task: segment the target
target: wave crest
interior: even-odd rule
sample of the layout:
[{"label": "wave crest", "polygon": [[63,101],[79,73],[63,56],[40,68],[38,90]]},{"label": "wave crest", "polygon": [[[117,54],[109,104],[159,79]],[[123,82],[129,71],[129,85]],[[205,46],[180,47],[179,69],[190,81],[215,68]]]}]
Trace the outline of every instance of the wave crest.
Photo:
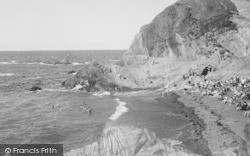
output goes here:
[{"label": "wave crest", "polygon": [[116,109],[115,113],[111,115],[109,119],[114,121],[120,117],[123,113],[128,112],[129,109],[126,107],[125,108],[126,103],[121,101],[119,100],[121,99],[116,98],[116,100],[118,103],[119,104],[116,108]]},{"label": "wave crest", "polygon": [[0,73],[0,77],[11,76],[15,75],[12,73]]},{"label": "wave crest", "polygon": [[16,64],[18,63],[14,60],[10,62],[0,62],[1,65],[8,65],[12,64]]}]

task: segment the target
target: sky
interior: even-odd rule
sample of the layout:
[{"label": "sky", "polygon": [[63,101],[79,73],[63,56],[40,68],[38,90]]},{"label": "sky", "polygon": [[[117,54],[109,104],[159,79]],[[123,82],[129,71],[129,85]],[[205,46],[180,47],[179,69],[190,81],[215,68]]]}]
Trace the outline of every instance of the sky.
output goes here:
[{"label": "sky", "polygon": [[24,50],[80,50],[115,49],[128,49],[133,40],[135,35],[140,31],[140,27],[151,22],[157,14],[164,10],[168,6],[172,4],[177,0],[0,0],[0,51]]}]

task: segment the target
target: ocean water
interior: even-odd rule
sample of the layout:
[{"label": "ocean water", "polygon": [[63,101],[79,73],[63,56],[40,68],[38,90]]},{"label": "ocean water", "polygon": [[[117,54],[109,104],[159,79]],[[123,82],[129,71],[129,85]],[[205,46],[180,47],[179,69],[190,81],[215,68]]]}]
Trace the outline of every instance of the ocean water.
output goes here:
[{"label": "ocean water", "polygon": [[[85,64],[94,60],[105,63],[116,60],[124,54],[125,50],[118,50],[114,51],[70,51],[16,52],[0,52],[0,143],[63,143],[65,151],[76,148],[81,147],[94,141],[100,136],[103,128],[108,119],[115,111],[118,102],[110,96],[94,95],[82,92],[75,89],[70,90],[66,90],[59,84],[69,76],[68,72],[72,70],[78,71]],[[34,85],[40,87],[44,90],[35,93],[28,90]],[[60,61],[65,59],[73,63],[69,65],[60,64],[54,65],[55,62]],[[83,110],[80,105],[84,103],[84,107],[90,107],[93,109],[90,117],[87,111]]]},{"label": "ocean water", "polygon": [[[4,144],[12,144],[21,143],[19,144],[55,143],[64,145],[64,152],[83,147],[96,141],[102,135],[102,131],[107,123],[111,123],[119,125],[127,125],[149,130],[155,132],[158,137],[174,140],[188,140],[188,138],[180,139],[186,128],[190,132],[190,121],[185,117],[172,113],[177,109],[174,102],[170,101],[166,103],[164,99],[158,97],[157,92],[136,96],[129,96],[125,94],[118,94],[112,95],[108,92],[98,93],[86,93],[76,89],[66,90],[59,84],[70,76],[68,72],[73,70],[76,71],[93,60],[105,63],[114,62],[123,55],[125,51],[118,50],[116,51],[75,51],[11,52],[0,52],[0,142]],[[42,91],[33,92],[28,90],[34,85],[42,88]],[[53,64],[62,60],[68,60],[72,64]],[[86,109],[92,107],[91,117]]]}]

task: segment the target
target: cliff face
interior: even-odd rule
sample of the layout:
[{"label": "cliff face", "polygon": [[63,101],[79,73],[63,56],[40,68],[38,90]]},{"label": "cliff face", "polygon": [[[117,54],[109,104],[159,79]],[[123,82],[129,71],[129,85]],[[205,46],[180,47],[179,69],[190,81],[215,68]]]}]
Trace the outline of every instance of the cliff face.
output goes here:
[{"label": "cliff face", "polygon": [[240,41],[238,34],[240,29],[249,29],[249,26],[244,25],[247,19],[241,17],[234,3],[229,0],[179,0],[178,2],[168,7],[158,15],[155,18],[151,23],[146,25],[141,28],[140,33],[137,34],[127,53],[125,54],[123,59],[128,62],[133,62],[133,59],[140,55],[145,55],[151,57],[157,57],[182,58],[186,60],[195,60],[199,52],[205,49],[209,45],[219,45],[226,49],[232,50],[232,45],[224,45],[227,41],[225,40],[221,41],[223,35],[229,32],[237,38],[229,42],[234,42],[235,46],[239,46],[243,52],[248,50],[247,48],[250,43],[249,41]]}]

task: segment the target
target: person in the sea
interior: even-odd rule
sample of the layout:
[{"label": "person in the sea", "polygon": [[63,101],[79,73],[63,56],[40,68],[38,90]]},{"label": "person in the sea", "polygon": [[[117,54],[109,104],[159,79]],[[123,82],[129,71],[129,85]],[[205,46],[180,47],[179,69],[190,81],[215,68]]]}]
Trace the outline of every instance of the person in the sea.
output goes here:
[{"label": "person in the sea", "polygon": [[89,111],[89,116],[91,116],[92,110],[89,106],[88,113]]}]

